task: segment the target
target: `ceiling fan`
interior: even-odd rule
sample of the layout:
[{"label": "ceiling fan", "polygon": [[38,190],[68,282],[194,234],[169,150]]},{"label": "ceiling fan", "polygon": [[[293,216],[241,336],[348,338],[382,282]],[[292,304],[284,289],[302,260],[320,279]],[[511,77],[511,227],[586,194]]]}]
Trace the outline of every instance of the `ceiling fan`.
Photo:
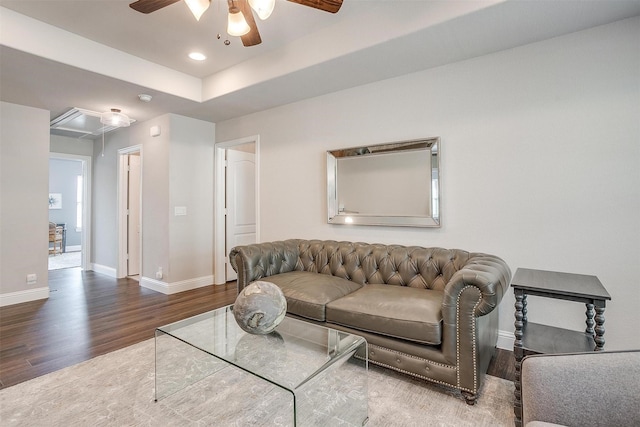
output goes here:
[{"label": "ceiling fan", "polygon": [[[260,19],[268,19],[273,9],[276,0],[227,0],[229,13],[227,32],[233,36],[240,36],[243,44],[246,47],[257,45],[262,42],[253,14],[252,9],[256,11]],[[331,13],[337,13],[341,7],[343,0],[287,0],[292,2]],[[139,12],[147,14],[175,3],[181,0],[138,0],[130,4],[130,7]],[[212,0],[184,0],[187,5],[197,19],[206,11]]]}]

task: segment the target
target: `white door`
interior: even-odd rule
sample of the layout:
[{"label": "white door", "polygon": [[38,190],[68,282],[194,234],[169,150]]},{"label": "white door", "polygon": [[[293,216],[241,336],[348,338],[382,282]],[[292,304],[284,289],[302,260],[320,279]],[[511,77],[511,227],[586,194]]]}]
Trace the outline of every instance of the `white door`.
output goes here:
[{"label": "white door", "polygon": [[[255,154],[228,148],[227,153],[226,184],[226,206],[227,210],[226,221],[226,256],[234,246],[256,243],[255,171]],[[227,281],[236,280],[237,276],[231,265],[227,261]]]},{"label": "white door", "polygon": [[127,207],[128,211],[127,222],[127,252],[128,256],[127,263],[127,276],[134,276],[140,274],[140,186],[141,177],[140,158],[139,152],[128,155],[129,168],[128,175],[128,188]]}]

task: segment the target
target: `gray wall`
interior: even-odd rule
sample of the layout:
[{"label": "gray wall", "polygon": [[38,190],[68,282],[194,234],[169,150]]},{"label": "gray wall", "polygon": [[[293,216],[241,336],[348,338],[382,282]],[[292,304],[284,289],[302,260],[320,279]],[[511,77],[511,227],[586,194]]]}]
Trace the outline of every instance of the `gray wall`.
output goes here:
[{"label": "gray wall", "polygon": [[[640,18],[635,18],[541,42],[292,104],[216,124],[216,141],[228,141],[252,135],[260,135],[260,228],[262,241],[290,238],[320,238],[456,248],[492,253],[503,257],[513,270],[524,267],[597,275],[614,298],[606,309],[607,349],[640,348],[640,309],[640,220],[640,120]],[[326,221],[325,150],[433,136],[442,137],[442,228],[427,229],[328,225]],[[529,319],[584,331],[584,308],[582,304],[530,298]],[[513,336],[513,293],[509,290],[500,307],[501,336]],[[412,187],[398,188],[410,197]]]},{"label": "gray wall", "polygon": [[[163,267],[166,284],[178,283],[177,287],[166,286],[169,291],[179,291],[186,287],[212,284],[213,266],[213,150],[215,124],[173,115],[168,115],[106,134],[104,156],[101,140],[93,143],[64,137],[49,137],[49,111],[1,102],[0,114],[0,171],[1,175],[0,200],[0,306],[45,298],[49,296],[47,263],[48,229],[49,151],[87,156],[95,152],[92,165],[92,220],[91,265],[101,267],[101,271],[115,276],[117,264],[117,171],[118,149],[139,144],[143,145],[143,248],[143,276],[154,278],[157,267]],[[149,126],[162,124],[162,137],[149,137]],[[188,217],[172,216],[176,205],[188,207]],[[26,284],[26,274],[38,274],[36,284]]]},{"label": "gray wall", "polygon": [[[171,114],[170,130],[171,134],[169,179],[170,199],[170,208],[169,212],[170,224],[169,234],[170,242],[170,263],[169,276],[172,282],[213,275],[213,203],[214,197],[213,177],[215,129],[214,124]],[[174,207],[186,207],[187,216],[174,216]]]},{"label": "gray wall", "polygon": [[[49,111],[7,103],[0,101],[0,305],[48,297],[48,207],[49,137]],[[26,274],[37,274],[37,282],[33,284],[26,284]]]},{"label": "gray wall", "polygon": [[92,186],[92,237],[91,244],[92,264],[102,267],[98,271],[115,276],[115,271],[117,266],[118,244],[117,211],[118,207],[117,194],[117,184],[118,180],[117,169],[118,160],[117,155],[118,149],[130,146],[130,131],[134,127],[118,129],[105,134],[104,152],[102,146],[102,139],[96,140],[93,145],[94,156],[92,166],[93,175]]},{"label": "gray wall", "polygon": [[77,176],[82,176],[82,162],[78,160],[60,159],[49,159],[49,193],[57,193],[61,194],[62,200],[62,209],[49,209],[49,221],[57,224],[66,223],[66,246],[81,246],[81,232],[76,230],[76,220],[77,190],[76,186],[77,180]]},{"label": "gray wall", "polygon": [[[640,206],[640,80],[637,73],[640,68],[640,19],[635,18],[562,37],[300,102],[214,125],[218,142],[260,134],[261,239],[265,241],[292,237],[327,238],[450,247],[494,253],[503,257],[511,266],[547,269],[597,275],[614,298],[606,309],[607,349],[640,347],[636,325],[640,323],[640,286],[640,222],[636,221]],[[439,135],[442,139],[442,228],[434,229],[335,226],[326,224],[325,150]],[[38,296],[47,285],[47,202],[48,188],[49,112],[1,102],[0,189],[0,304],[16,296]],[[169,215],[179,202],[180,192],[206,191],[188,180],[177,186],[169,183],[169,147],[148,136],[148,128],[140,123],[109,135],[104,158],[96,146],[94,160],[94,261],[116,266],[116,147],[144,143],[144,154],[157,153],[144,162],[144,194],[161,203],[143,206],[144,215],[160,218],[153,228],[142,230],[147,239],[172,233]],[[579,329],[584,328],[584,308],[579,304],[530,299],[529,319]],[[513,333],[513,297],[510,291],[500,306],[500,330]],[[145,241],[143,255],[151,270],[163,264],[162,255],[147,261],[149,241]],[[38,273],[36,285],[25,285],[27,273]],[[187,249],[191,233],[175,246]],[[165,245],[167,263],[176,262]],[[146,173],[155,170],[158,182]]]},{"label": "gray wall", "polygon": [[[118,260],[117,199],[118,194],[117,181],[118,149],[139,145],[142,147],[142,278],[155,279],[155,272],[162,268],[164,283],[184,282],[201,278],[208,284],[212,284],[213,264],[213,148],[216,126],[212,123],[169,114],[109,133],[105,139],[104,157],[102,154],[102,141],[96,141],[94,145],[93,228],[94,236],[92,249],[94,265],[101,271],[115,275]],[[176,206],[187,206],[187,216],[174,216]],[[150,126],[160,126],[161,134],[155,138],[149,135]]]},{"label": "gray wall", "polygon": [[92,157],[93,155],[93,140],[84,138],[81,139],[58,135],[50,135],[50,151],[53,153],[63,153],[83,156]]}]

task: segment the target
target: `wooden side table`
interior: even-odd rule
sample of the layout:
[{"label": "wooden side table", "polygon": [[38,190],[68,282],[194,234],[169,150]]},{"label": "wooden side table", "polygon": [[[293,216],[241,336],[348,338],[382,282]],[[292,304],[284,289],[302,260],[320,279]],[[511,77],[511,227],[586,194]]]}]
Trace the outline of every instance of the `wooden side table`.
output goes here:
[{"label": "wooden side table", "polygon": [[[513,287],[515,296],[515,331],[514,354],[516,362],[515,371],[515,397],[514,410],[516,427],[522,427],[521,379],[521,362],[524,356],[531,354],[600,351],[604,349],[604,314],[606,300],[611,300],[610,295],[596,276],[518,268],[512,279],[511,287]],[[527,322],[527,295],[581,302],[586,304],[586,329],[584,333],[576,331]]]}]

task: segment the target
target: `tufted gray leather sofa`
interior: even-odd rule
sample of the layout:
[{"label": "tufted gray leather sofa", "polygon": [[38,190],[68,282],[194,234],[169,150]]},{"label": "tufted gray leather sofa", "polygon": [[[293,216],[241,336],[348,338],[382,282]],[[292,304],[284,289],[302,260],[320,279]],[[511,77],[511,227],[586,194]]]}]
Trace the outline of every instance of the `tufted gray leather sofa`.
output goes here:
[{"label": "tufted gray leather sofa", "polygon": [[353,333],[365,337],[368,343],[369,362],[460,390],[469,404],[474,404],[483,379],[495,349],[498,333],[498,306],[510,282],[511,271],[504,261],[496,256],[453,249],[413,247],[347,242],[291,239],[236,247],[230,251],[230,261],[238,276],[238,291],[256,280],[267,280],[279,286],[287,298],[289,316]]}]

